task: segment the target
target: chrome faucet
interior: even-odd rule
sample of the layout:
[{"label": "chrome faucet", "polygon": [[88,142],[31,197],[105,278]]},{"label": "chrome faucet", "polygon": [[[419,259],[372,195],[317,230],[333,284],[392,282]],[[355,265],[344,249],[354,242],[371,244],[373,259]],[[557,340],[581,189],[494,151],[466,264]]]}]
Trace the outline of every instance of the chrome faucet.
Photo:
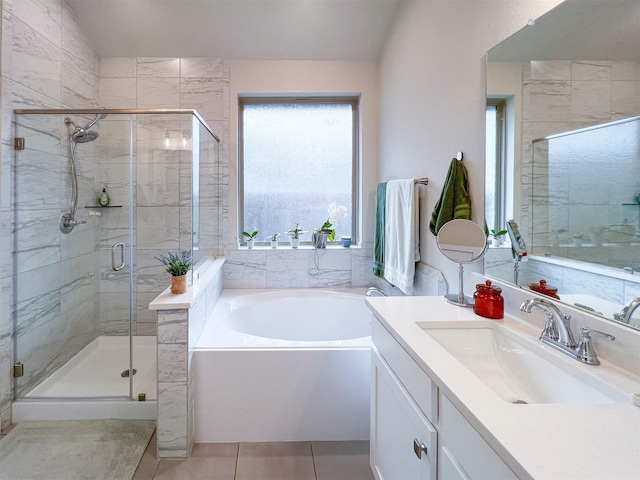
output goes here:
[{"label": "chrome faucet", "polygon": [[535,308],[541,310],[545,313],[546,319],[545,327],[540,337],[540,341],[560,351],[581,362],[591,365],[599,365],[600,362],[593,347],[591,336],[593,332],[604,336],[613,342],[616,337],[584,326],[580,328],[580,338],[578,343],[576,343],[570,329],[570,316],[562,313],[560,309],[554,304],[546,299],[536,298],[532,298],[527,300],[520,305],[519,309],[524,312],[529,313]]},{"label": "chrome faucet", "polygon": [[387,296],[383,291],[376,287],[372,286],[373,287],[369,287],[365,293],[365,296],[367,297],[376,296],[374,295],[381,296]]},{"label": "chrome faucet", "polygon": [[541,335],[540,340],[544,342],[546,338],[569,348],[575,348],[576,344],[570,329],[570,316],[563,314],[557,306],[548,300],[539,298],[532,298],[523,302],[519,308],[522,312],[530,313],[533,308],[541,310],[545,313],[546,319],[545,327]]},{"label": "chrome faucet", "polygon": [[621,312],[614,314],[614,319],[623,323],[628,324],[630,323],[631,317],[633,313],[640,305],[640,297],[632,299],[628,304],[626,304],[623,308]]}]

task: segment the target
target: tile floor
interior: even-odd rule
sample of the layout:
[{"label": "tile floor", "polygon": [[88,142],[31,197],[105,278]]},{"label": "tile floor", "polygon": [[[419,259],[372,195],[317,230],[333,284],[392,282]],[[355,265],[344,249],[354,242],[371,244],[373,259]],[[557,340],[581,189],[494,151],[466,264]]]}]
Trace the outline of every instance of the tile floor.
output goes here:
[{"label": "tile floor", "polygon": [[187,460],[157,460],[155,456],[156,448],[155,433],[132,480],[135,480],[271,480],[374,480],[369,464],[369,443],[365,441],[333,442],[301,442],[194,444],[192,456]]}]

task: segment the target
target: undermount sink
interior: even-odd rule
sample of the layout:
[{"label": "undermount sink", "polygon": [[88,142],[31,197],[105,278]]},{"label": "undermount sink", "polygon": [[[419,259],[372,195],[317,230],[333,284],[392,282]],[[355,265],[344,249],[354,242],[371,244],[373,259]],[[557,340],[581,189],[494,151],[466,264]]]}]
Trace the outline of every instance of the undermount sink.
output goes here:
[{"label": "undermount sink", "polygon": [[[461,324],[457,322],[421,322],[417,325],[446,350],[467,369],[504,400],[516,404],[565,403],[618,403],[623,401],[624,393],[614,391],[595,378],[583,379],[567,371],[572,366],[562,359],[556,363],[542,357],[541,347],[530,340],[510,330],[495,322],[487,321]],[[608,391],[612,396],[605,394],[602,390]]]}]

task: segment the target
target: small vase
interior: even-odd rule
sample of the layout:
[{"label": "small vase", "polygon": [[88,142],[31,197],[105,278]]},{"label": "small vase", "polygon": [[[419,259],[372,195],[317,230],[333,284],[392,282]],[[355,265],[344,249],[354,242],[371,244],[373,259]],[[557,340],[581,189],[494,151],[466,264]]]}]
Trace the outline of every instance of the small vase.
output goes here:
[{"label": "small vase", "polygon": [[278,245],[278,240],[271,240],[271,247],[272,249],[276,249]]},{"label": "small vase", "polygon": [[291,246],[293,249],[297,249],[299,246],[300,239],[298,238],[293,238],[293,236],[290,240],[291,244]]},{"label": "small vase", "polygon": [[254,239],[250,239],[248,240],[247,241],[247,248],[249,249],[253,249],[255,240]]},{"label": "small vase", "polygon": [[179,276],[172,276],[171,289],[171,294],[182,294],[186,293],[187,289],[187,274]]},{"label": "small vase", "polygon": [[315,232],[313,236],[314,244],[315,248],[318,249],[322,249],[326,248],[327,238],[327,233],[323,232]]}]

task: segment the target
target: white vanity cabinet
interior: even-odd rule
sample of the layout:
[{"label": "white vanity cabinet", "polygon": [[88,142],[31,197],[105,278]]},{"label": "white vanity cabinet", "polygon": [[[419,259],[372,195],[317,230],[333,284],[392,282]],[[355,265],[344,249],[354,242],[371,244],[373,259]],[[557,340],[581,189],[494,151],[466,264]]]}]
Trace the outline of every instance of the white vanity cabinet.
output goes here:
[{"label": "white vanity cabinet", "polygon": [[424,415],[406,390],[379,355],[373,354],[372,396],[371,465],[377,480],[436,480],[436,461],[437,451],[436,430]]},{"label": "white vanity cabinet", "polygon": [[372,326],[373,351],[372,360],[371,435],[371,466],[377,480],[472,479],[510,480],[518,478],[513,473],[447,398],[441,393],[436,385],[378,320],[374,319]]}]

